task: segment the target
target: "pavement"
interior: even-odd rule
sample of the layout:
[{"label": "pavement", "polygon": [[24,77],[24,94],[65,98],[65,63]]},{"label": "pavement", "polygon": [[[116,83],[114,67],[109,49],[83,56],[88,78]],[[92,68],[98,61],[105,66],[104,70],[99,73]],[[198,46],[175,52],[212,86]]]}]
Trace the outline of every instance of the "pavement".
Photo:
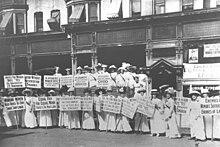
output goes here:
[{"label": "pavement", "polygon": [[220,141],[213,141],[209,140],[205,142],[196,142],[192,140],[188,140],[189,136],[184,136],[180,139],[169,139],[165,137],[151,137],[150,134],[144,134],[140,135],[134,134],[126,134],[106,132],[100,132],[95,130],[91,131],[83,130],[70,130],[63,128],[64,129],[56,128],[44,129],[40,128],[34,129],[18,129],[0,128],[0,147],[220,147]]}]

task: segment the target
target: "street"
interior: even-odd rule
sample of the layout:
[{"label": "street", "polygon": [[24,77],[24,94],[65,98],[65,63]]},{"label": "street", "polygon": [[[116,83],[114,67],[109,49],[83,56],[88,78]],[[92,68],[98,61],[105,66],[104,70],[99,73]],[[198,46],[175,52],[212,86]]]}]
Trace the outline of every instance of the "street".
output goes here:
[{"label": "street", "polygon": [[220,141],[215,141],[197,142],[191,140],[188,140],[189,136],[184,136],[180,139],[169,139],[165,137],[151,137],[150,134],[139,135],[135,134],[125,134],[115,133],[107,132],[109,133],[103,132],[82,130],[72,130],[56,128],[47,129],[40,129],[42,128],[34,129],[9,129],[5,128],[1,129],[0,136],[0,147],[111,147],[169,147],[196,147],[198,143],[198,147],[206,147],[210,146],[215,147],[220,147]]}]

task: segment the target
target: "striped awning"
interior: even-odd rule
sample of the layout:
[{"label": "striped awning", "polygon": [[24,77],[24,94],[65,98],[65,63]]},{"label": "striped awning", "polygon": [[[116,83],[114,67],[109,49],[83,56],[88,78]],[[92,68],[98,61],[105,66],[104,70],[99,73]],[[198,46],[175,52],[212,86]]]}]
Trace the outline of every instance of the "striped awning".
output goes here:
[{"label": "striped awning", "polygon": [[119,11],[121,6],[122,0],[112,0],[111,4],[110,5],[108,11],[108,12],[107,16],[108,14],[108,18],[115,18],[119,17]]},{"label": "striped awning", "polygon": [[5,31],[6,28],[12,16],[12,13],[10,12],[6,12],[3,16],[3,18],[1,22],[0,23],[0,31]]}]

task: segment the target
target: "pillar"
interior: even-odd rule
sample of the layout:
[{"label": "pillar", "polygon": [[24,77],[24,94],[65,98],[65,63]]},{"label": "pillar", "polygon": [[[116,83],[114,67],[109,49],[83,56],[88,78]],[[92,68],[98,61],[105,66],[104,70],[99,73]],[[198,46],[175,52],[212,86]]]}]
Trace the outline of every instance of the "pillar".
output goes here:
[{"label": "pillar", "polygon": [[15,47],[13,44],[11,47],[11,74],[14,75],[15,73]]},{"label": "pillar", "polygon": [[31,51],[31,43],[27,43],[27,51],[28,57],[27,55],[28,69],[29,73],[32,74],[33,72],[33,65]]},{"label": "pillar", "polygon": [[98,63],[97,49],[96,40],[96,32],[93,32],[92,35],[92,52],[91,59],[92,63],[91,61],[92,65],[92,67],[95,68],[95,67]]},{"label": "pillar", "polygon": [[76,34],[71,34],[71,56],[72,70],[72,75],[75,75],[76,73],[77,64],[76,49]]}]

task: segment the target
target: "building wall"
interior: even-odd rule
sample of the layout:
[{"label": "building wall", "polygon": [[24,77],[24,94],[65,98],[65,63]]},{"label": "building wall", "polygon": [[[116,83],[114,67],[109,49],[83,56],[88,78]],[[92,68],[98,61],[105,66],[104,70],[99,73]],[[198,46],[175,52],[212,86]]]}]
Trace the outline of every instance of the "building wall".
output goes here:
[{"label": "building wall", "polygon": [[29,7],[29,9],[27,13],[27,17],[28,23],[27,21],[28,27],[28,33],[34,32],[34,13],[37,12],[42,11],[43,13],[43,31],[50,31],[50,28],[47,22],[47,19],[49,19],[51,14],[51,10],[55,9],[59,9],[60,11],[60,17],[61,25],[67,24],[67,10],[66,5],[64,0],[27,0],[27,3]]}]

